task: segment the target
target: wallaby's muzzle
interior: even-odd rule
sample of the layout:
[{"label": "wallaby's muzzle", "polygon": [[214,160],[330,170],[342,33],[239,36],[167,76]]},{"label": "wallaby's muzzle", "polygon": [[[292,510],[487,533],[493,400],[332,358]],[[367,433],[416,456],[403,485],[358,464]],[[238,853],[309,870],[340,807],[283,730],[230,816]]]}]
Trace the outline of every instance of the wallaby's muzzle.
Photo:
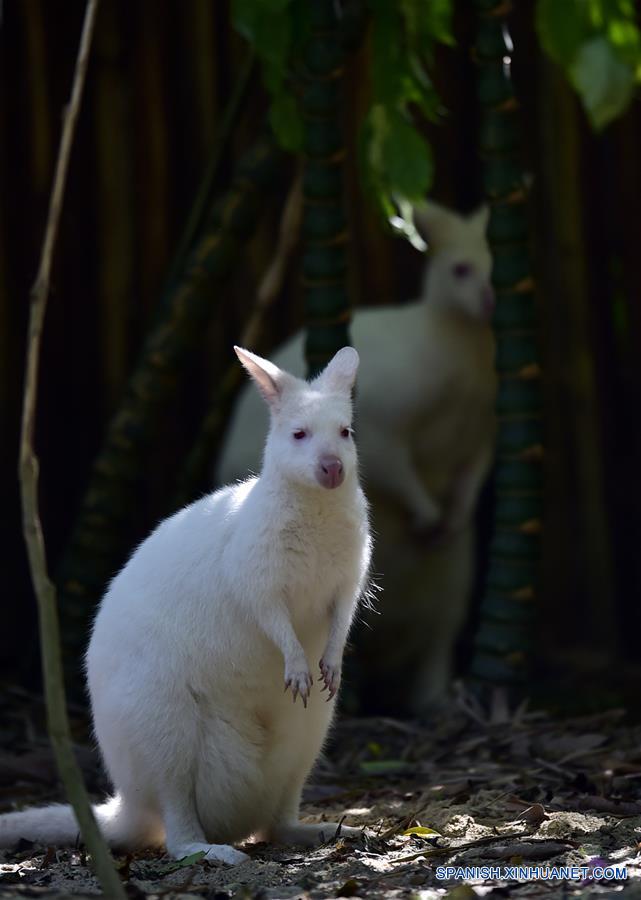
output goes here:
[{"label": "wallaby's muzzle", "polygon": [[321,486],[330,489],[336,488],[342,484],[344,479],[344,471],[342,461],[337,457],[328,455],[324,455],[319,460],[316,475],[318,481]]}]

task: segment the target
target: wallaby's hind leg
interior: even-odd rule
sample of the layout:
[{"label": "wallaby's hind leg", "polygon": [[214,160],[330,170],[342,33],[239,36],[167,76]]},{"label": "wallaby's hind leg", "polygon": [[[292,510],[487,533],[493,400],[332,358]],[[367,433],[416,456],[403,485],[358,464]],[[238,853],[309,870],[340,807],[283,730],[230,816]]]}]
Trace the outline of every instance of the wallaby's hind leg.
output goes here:
[{"label": "wallaby's hind leg", "polygon": [[332,822],[326,822],[315,824],[308,824],[296,822],[291,824],[283,823],[273,826],[270,832],[271,840],[278,843],[308,846],[314,846],[329,842],[339,836],[352,837],[360,837],[361,829]]},{"label": "wallaby's hind leg", "polygon": [[182,792],[176,791],[163,798],[163,815],[166,832],[166,844],[168,853],[177,860],[203,851],[207,860],[227,863],[234,865],[251,859],[248,855],[226,844],[213,844],[207,843],[203,829],[198,817],[194,801],[189,791]]},{"label": "wallaby's hind leg", "polygon": [[268,832],[268,839],[276,843],[290,844],[306,846],[314,846],[331,841],[340,835],[350,837],[358,837],[362,834],[360,829],[340,824],[336,822],[326,822],[315,824],[307,824],[299,822],[299,814],[302,789],[307,773],[306,771],[303,777],[287,786],[281,807],[277,814],[276,820]]},{"label": "wallaby's hind leg", "polygon": [[421,632],[425,638],[420,660],[414,682],[411,700],[412,711],[418,715],[426,715],[445,701],[452,676],[456,642],[464,624],[469,605],[474,573],[474,535],[472,526],[468,526],[461,531],[449,537],[443,546],[433,549],[422,564],[422,597],[424,604]]}]

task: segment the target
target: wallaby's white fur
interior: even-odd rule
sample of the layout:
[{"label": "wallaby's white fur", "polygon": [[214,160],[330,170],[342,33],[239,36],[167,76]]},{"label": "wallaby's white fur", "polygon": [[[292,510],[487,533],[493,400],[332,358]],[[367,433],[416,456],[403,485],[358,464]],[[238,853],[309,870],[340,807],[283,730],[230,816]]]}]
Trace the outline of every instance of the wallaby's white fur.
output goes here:
[{"label": "wallaby's white fur", "polygon": [[[466,218],[430,202],[415,211],[416,224],[430,245],[431,259],[420,300],[406,305],[356,309],[351,328],[352,339],[361,356],[356,423],[360,457],[377,538],[374,565],[385,587],[376,628],[361,637],[368,665],[381,673],[380,688],[396,683],[400,671],[414,661],[416,670],[411,706],[420,712],[443,694],[449,679],[453,647],[465,614],[473,576],[473,535],[471,523],[477,499],[491,462],[495,424],[493,411],[496,386],[493,337],[490,322],[493,298],[490,280],[492,261],[485,234],[488,216],[486,206]],[[220,482],[258,466],[262,412],[252,394],[245,389],[237,405],[216,473]],[[278,364],[295,373],[303,372],[303,335],[298,333],[272,356]],[[411,539],[408,519],[425,541]],[[366,679],[376,694],[378,686],[367,668]]]},{"label": "wallaby's white fur", "polygon": [[[95,811],[109,842],[129,849],[163,843],[177,859],[204,850],[208,859],[236,863],[248,858],[230,845],[255,834],[274,841],[309,843],[333,836],[337,825],[300,825],[298,815],[302,786],[320,751],[333,714],[346,637],[368,573],[370,550],[366,502],[358,481],[356,452],[351,435],[351,393],[358,363],[357,351],[344,347],[315,381],[304,383],[252,353],[235,350],[268,403],[272,415],[261,475],[210,494],[167,519],[143,542],[111,584],[97,614],[86,662],[95,732],[117,795]],[[75,842],[78,831],[70,807],[53,806],[0,816],[0,845],[11,845],[21,837],[51,844]]]}]

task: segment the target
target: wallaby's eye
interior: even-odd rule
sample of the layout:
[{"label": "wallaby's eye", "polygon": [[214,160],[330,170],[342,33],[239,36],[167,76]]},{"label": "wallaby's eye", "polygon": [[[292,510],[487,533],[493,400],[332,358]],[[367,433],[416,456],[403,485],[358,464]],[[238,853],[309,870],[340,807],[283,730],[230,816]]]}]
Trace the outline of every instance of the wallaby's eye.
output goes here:
[{"label": "wallaby's eye", "polygon": [[293,432],[293,438],[296,440],[301,440],[303,439],[307,436],[307,432],[303,429],[299,429]]},{"label": "wallaby's eye", "polygon": [[471,274],[472,268],[470,264],[462,262],[458,262],[452,267],[452,271],[455,277],[459,279],[463,279],[467,277]]},{"label": "wallaby's eye", "polygon": [[350,437],[352,433],[352,431],[349,427],[345,427],[341,429],[341,436],[346,439]]}]

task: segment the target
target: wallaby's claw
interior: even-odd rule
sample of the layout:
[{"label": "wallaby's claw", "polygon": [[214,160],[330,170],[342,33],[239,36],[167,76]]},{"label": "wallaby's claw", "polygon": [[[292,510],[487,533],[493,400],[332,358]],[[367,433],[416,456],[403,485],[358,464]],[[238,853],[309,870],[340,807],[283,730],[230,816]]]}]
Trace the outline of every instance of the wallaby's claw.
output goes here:
[{"label": "wallaby's claw", "polygon": [[329,664],[322,658],[319,664],[323,682],[324,684],[320,692],[328,691],[328,695],[325,701],[329,702],[336,694],[338,690],[340,682],[340,666],[334,666]]},{"label": "wallaby's claw", "polygon": [[286,692],[290,687],[292,691],[292,700],[295,703],[298,696],[300,695],[304,707],[306,708],[313,681],[311,675],[308,670],[307,672],[299,672],[286,676],[284,691]]}]

